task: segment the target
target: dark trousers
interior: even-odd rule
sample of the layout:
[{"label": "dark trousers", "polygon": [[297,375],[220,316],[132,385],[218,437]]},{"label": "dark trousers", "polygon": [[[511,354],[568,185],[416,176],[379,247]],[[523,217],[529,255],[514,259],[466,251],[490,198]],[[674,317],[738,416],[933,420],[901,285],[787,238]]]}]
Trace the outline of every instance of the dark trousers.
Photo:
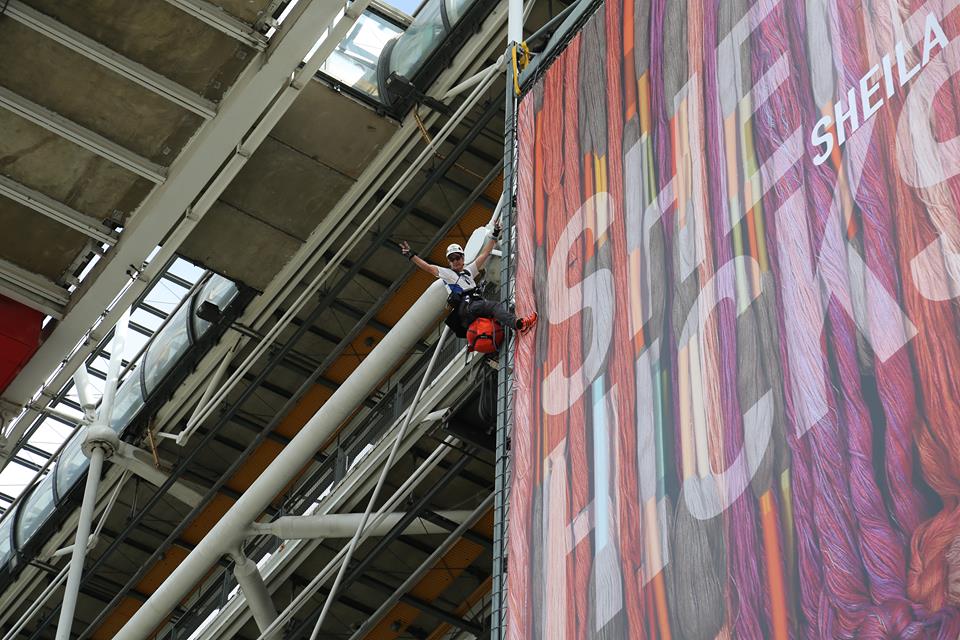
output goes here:
[{"label": "dark trousers", "polygon": [[469,299],[463,301],[459,307],[458,312],[465,327],[467,327],[475,320],[482,317],[489,318],[495,318],[504,328],[517,329],[517,319],[516,315],[510,312],[505,304],[485,299]]}]

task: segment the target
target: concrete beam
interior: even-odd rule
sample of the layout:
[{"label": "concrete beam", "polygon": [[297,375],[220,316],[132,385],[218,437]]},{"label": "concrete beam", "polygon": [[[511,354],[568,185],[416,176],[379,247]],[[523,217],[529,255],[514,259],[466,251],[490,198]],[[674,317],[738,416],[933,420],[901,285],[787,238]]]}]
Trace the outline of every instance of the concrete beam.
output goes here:
[{"label": "concrete beam", "polygon": [[17,0],[9,0],[5,7],[4,14],[38,33],[47,37],[176,104],[206,119],[212,118],[216,113],[216,107],[214,103],[177,83],[118,53]]},{"label": "concrete beam", "polygon": [[65,307],[68,303],[70,298],[68,292],[47,278],[31,272],[4,260],[0,260],[0,293],[34,309],[58,319],[63,317]]},{"label": "concrete beam", "polygon": [[50,110],[0,86],[0,107],[34,123],[120,166],[157,184],[164,182],[167,172],[165,168]]},{"label": "concrete beam", "polygon": [[265,50],[268,42],[265,36],[255,31],[251,26],[232,16],[222,9],[204,0],[166,0],[168,3],[225,34],[259,51]]},{"label": "concrete beam", "polygon": [[99,242],[114,246],[119,238],[119,234],[106,228],[100,220],[82,213],[58,201],[4,176],[0,175],[0,194],[62,224],[78,231]]}]

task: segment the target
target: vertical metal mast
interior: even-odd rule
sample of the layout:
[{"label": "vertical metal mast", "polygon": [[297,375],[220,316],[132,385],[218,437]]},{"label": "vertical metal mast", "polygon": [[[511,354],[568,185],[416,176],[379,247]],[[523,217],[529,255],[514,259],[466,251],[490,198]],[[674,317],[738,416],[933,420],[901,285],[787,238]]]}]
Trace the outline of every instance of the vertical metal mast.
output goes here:
[{"label": "vertical metal mast", "polygon": [[[498,395],[495,470],[493,572],[492,588],[491,640],[503,640],[506,635],[506,584],[510,475],[510,435],[512,431],[512,412],[513,386],[512,373],[516,333],[513,338],[500,355],[498,379]],[[516,114],[518,97],[514,90],[514,67],[508,63],[505,77],[504,170],[503,188],[504,192],[501,220],[504,231],[501,264],[501,300],[507,304],[513,300],[514,278],[513,256],[516,244],[513,231],[515,210]],[[521,0],[510,0],[508,19],[508,37],[507,58],[511,59],[511,48],[523,41],[522,29],[523,15]]]}]

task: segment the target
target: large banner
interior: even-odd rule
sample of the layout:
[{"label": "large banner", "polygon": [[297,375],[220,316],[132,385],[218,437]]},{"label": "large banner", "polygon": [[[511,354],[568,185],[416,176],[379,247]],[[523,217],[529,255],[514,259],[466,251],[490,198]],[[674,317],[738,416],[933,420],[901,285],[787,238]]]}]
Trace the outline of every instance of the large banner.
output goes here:
[{"label": "large banner", "polygon": [[510,639],[713,638],[957,638],[960,634],[960,307],[960,14],[955,0],[717,0],[608,0],[524,96],[519,111],[517,310],[542,314],[537,330],[517,339],[508,577]]}]

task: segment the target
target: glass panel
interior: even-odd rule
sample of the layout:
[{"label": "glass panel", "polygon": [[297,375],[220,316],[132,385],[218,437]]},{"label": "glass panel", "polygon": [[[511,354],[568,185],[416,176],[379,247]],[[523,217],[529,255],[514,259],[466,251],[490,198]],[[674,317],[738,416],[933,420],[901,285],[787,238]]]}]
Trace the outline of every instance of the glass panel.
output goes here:
[{"label": "glass panel", "polygon": [[178,258],[168,267],[168,272],[193,283],[200,279],[204,272],[203,269],[182,258]]},{"label": "glass panel", "polygon": [[[214,304],[223,311],[229,303],[238,292],[236,285],[230,280],[214,273],[210,280],[204,286],[194,306],[196,310],[203,302],[208,301]],[[195,332],[198,337],[205,332],[211,323],[194,315],[194,324]]]},{"label": "glass panel", "polygon": [[457,25],[457,23],[476,1],[477,0],[445,0],[447,4],[447,15],[451,26]]},{"label": "glass panel", "polygon": [[190,305],[184,304],[164,328],[154,337],[154,341],[148,349],[141,366],[145,367],[144,379],[145,387],[144,392],[149,396],[156,388],[165,375],[189,347],[188,324]]},{"label": "glass panel", "polygon": [[20,516],[17,525],[16,537],[18,547],[21,548],[34,534],[47,519],[54,510],[53,477],[49,474],[28,496],[20,510]]},{"label": "glass panel", "polygon": [[57,483],[57,493],[61,500],[88,467],[89,461],[81,450],[82,432],[78,432],[67,445],[58,460],[56,469]]},{"label": "glass panel", "polygon": [[128,424],[144,404],[140,382],[139,370],[135,369],[130,372],[118,391],[115,400],[113,415],[110,422],[110,427],[119,434]]},{"label": "glass panel", "polygon": [[400,28],[374,14],[363,13],[347,36],[330,55],[320,68],[321,72],[375,98],[379,97],[377,74],[377,62],[383,49],[389,40],[403,32]]},{"label": "glass panel", "polygon": [[411,80],[428,56],[441,42],[445,34],[441,13],[441,3],[445,0],[432,0],[423,7],[410,27],[399,38],[392,51],[389,70]]},{"label": "glass panel", "polygon": [[8,513],[0,524],[0,568],[2,568],[9,560],[12,555],[12,548],[10,540],[11,528],[14,517],[14,513]]}]

